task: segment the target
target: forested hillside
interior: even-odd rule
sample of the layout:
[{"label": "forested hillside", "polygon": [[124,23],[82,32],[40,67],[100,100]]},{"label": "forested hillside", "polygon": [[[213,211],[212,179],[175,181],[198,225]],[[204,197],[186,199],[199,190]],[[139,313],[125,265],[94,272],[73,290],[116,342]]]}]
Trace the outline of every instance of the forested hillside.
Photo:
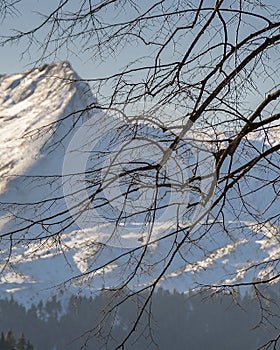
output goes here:
[{"label": "forested hillside", "polygon": [[0,349],[3,350],[32,350],[34,349],[32,344],[31,344],[29,340],[27,340],[24,334],[25,333],[21,333],[18,339],[18,341],[15,337],[12,330],[9,330],[6,334],[5,336],[3,332],[1,333],[0,344]]},{"label": "forested hillside", "polygon": [[[134,350],[153,349],[168,350],[172,349],[181,350],[211,350],[224,349],[231,350],[242,349],[253,350],[263,345],[275,336],[276,332],[266,321],[267,315],[279,315],[279,305],[269,302],[270,298],[276,299],[279,294],[279,286],[263,291],[267,298],[267,304],[260,304],[252,292],[247,292],[242,296],[238,293],[234,295],[213,295],[209,292],[202,295],[173,293],[159,289],[155,295],[150,306],[150,311],[139,324],[131,340],[125,349]],[[102,323],[104,312],[118,303],[118,299],[112,298],[112,294],[105,292],[94,298],[72,296],[67,305],[63,305],[54,297],[46,303],[41,302],[27,310],[13,299],[0,301],[0,330],[6,333],[12,328],[15,335],[24,333],[34,346],[34,350],[76,350],[85,345],[87,349],[112,349],[122,340],[137,314],[146,295],[140,294],[111,312],[110,322]],[[280,321],[275,317],[274,322],[280,326]]]}]

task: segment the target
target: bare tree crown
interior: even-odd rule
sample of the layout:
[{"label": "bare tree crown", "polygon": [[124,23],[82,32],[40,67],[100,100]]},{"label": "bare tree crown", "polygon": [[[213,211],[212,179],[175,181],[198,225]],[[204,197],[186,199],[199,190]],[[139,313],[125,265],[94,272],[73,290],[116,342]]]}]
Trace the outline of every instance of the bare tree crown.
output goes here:
[{"label": "bare tree crown", "polygon": [[[86,233],[95,225],[94,240],[88,242],[88,257],[80,274],[71,277],[66,283],[94,283],[104,273],[106,283],[102,286],[118,293],[131,288],[121,302],[142,291],[149,291],[142,302],[135,322],[118,348],[124,346],[149,307],[154,290],[180,274],[194,273],[194,281],[190,288],[201,287],[216,290],[232,290],[241,286],[253,286],[258,297],[259,286],[279,282],[279,244],[279,77],[280,9],[277,1],[227,1],[223,0],[177,1],[164,0],[144,2],[112,0],[74,2],[62,0],[50,5],[50,11],[42,17],[38,25],[24,32],[15,30],[11,36],[0,35],[0,44],[5,45],[27,40],[25,55],[38,49],[40,56],[33,59],[36,64],[65,55],[87,57],[104,65],[116,58],[116,69],[105,76],[92,76],[84,80],[75,75],[58,76],[64,84],[79,86],[86,104],[81,110],[73,110],[60,119],[36,129],[39,136],[49,131],[56,143],[48,149],[50,153],[57,147],[66,146],[61,173],[36,179],[53,185],[61,191],[60,195],[49,194],[33,203],[3,203],[1,211],[11,218],[14,226],[5,226],[1,238],[9,242],[2,264],[4,271],[12,257],[14,247],[34,243],[56,246],[63,251],[65,235],[76,225]],[[243,255],[240,261],[221,262],[226,273],[213,279],[210,271],[213,264],[240,249]],[[15,13],[26,1],[6,1],[1,2],[0,9],[3,17]],[[255,251],[254,258],[248,262],[245,255],[250,249]],[[86,99],[92,89],[96,99]],[[106,275],[113,279],[107,284]]]}]

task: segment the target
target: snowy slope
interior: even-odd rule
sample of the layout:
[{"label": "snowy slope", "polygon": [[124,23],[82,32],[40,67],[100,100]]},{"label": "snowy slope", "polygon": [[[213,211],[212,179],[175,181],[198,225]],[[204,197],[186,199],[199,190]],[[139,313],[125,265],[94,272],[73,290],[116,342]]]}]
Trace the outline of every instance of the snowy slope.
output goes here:
[{"label": "snowy slope", "polygon": [[[78,113],[69,117],[69,114],[95,102],[88,85],[71,81],[79,78],[67,62],[43,66],[37,69],[13,75],[4,76],[0,77],[0,116],[1,120],[0,139],[0,148],[1,204],[0,227],[2,234],[13,227],[19,228],[24,226],[24,220],[15,219],[14,215],[20,215],[21,211],[25,217],[35,217],[34,212],[39,210],[37,205],[17,207],[10,203],[31,203],[46,199],[57,190],[55,181],[51,184],[43,179],[47,176],[61,175],[62,166],[65,149],[60,140],[66,137],[70,130],[77,121],[86,118],[85,114]],[[62,281],[79,270],[69,266],[59,254],[45,254],[44,249],[38,251],[36,246],[34,253],[32,244],[27,249],[15,248],[7,267],[9,248],[4,237],[1,242],[2,267],[5,266],[5,272],[1,278],[1,291],[27,290],[26,298],[34,297],[42,289]],[[43,256],[39,264],[32,264],[31,261]],[[25,263],[21,266],[23,250]],[[34,182],[34,174],[39,180]],[[49,268],[45,268],[48,264],[50,258]],[[68,117],[65,123],[64,117]]]},{"label": "snowy slope", "polygon": [[[49,65],[33,70],[0,78],[0,173],[1,177],[0,202],[0,230],[4,235],[1,240],[0,265],[3,270],[0,281],[0,294],[14,293],[14,297],[27,304],[60,291],[73,293],[81,290],[85,294],[93,293],[105,286],[118,286],[125,277],[129,278],[141,256],[141,248],[132,254],[125,255],[134,244],[146,238],[144,232],[139,233],[134,227],[126,229],[126,234],[116,231],[117,241],[111,241],[112,221],[99,219],[109,215],[116,221],[114,209],[106,207],[103,212],[97,211],[96,217],[78,217],[73,221],[67,210],[77,201],[85,198],[79,186],[80,178],[60,176],[73,173],[86,166],[83,157],[93,145],[98,150],[110,147],[111,139],[116,138],[120,142],[133,132],[133,127],[126,125],[113,115],[104,116],[96,111],[81,113],[86,107],[96,103],[87,84],[71,81],[79,78],[67,62]],[[225,217],[231,235],[225,235],[219,225],[214,225],[207,235],[200,240],[199,246],[184,244],[160,283],[164,287],[184,291],[201,284],[214,283],[221,280],[229,282],[237,278],[248,280],[260,273],[270,273],[268,265],[266,272],[250,270],[246,274],[243,268],[255,262],[259,262],[280,256],[279,243],[277,239],[279,228],[269,222],[263,226],[252,225],[248,216],[243,214],[236,194],[231,192],[233,211],[230,207]],[[170,237],[150,245],[142,262],[142,268],[129,283],[137,289],[154,279],[165,265],[164,257],[172,255],[174,238]],[[160,217],[153,229],[153,239],[159,238],[169,233],[172,227],[168,220],[168,212],[164,212],[165,221]],[[257,202],[260,209],[271,199],[273,189],[268,188],[261,199],[252,197],[252,201]],[[145,126],[141,132],[160,138],[161,132]],[[83,143],[77,154],[74,146],[77,135]],[[93,135],[96,141],[94,145],[87,143]],[[277,203],[269,209],[277,214]],[[43,217],[51,217],[45,224],[41,223]],[[52,233],[62,230],[60,235],[52,237]],[[263,174],[261,169],[261,176],[275,176],[275,174]],[[109,239],[110,243],[106,248],[103,244]],[[82,273],[87,275],[71,280]],[[12,243],[9,233],[14,231]],[[120,254],[124,255],[119,259],[114,259]],[[259,140],[255,140],[255,144],[258,148]],[[252,177],[251,188],[255,181]],[[97,157],[94,161],[99,165]]]},{"label": "snowy slope", "polygon": [[1,178],[5,180],[1,182],[1,190],[2,192],[6,183],[5,178],[7,176],[22,174],[28,167],[32,165],[40,147],[50,136],[52,130],[44,130],[45,134],[41,134],[37,143],[38,135],[37,133],[40,128],[66,116],[72,111],[88,103],[88,86],[84,87],[72,84],[69,80],[79,78],[71,69],[69,63],[62,63],[40,67],[37,69],[14,75],[4,76],[0,77],[0,114],[1,122],[0,145],[0,153],[1,165],[0,172]]}]

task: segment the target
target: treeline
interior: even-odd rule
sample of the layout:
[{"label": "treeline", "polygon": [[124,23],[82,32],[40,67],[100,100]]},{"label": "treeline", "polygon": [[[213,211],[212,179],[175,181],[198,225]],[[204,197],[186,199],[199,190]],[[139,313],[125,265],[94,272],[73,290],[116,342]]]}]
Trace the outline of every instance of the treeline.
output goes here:
[{"label": "treeline", "polygon": [[[191,293],[187,295],[175,292],[171,293],[160,288],[155,294],[145,311],[141,320],[125,349],[132,350],[154,349],[167,350],[173,349],[180,350],[217,350],[256,349],[279,333],[280,322],[278,317],[280,313],[279,306],[275,301],[279,300],[279,285],[261,292],[266,296],[261,305],[254,294],[247,292],[243,295],[231,295],[204,293],[196,295]],[[41,302],[27,310],[13,299],[0,300],[0,330],[7,333],[11,328],[15,334],[24,333],[24,337],[25,347],[30,346],[19,350],[33,350],[32,345],[25,339],[29,338],[36,350],[79,350],[83,344],[88,350],[107,349],[114,349],[125,337],[133,327],[133,322],[138,315],[148,295],[144,293],[128,298],[124,303],[114,308],[121,300],[127,296],[128,292],[117,295],[108,292],[104,292],[94,298],[79,296],[72,296],[67,305],[63,307],[60,301],[55,297],[45,303]],[[277,329],[271,326],[266,321],[266,315],[276,325]],[[2,339],[6,342],[7,335],[2,334]],[[0,350],[11,350],[1,345]],[[109,318],[103,318],[109,311]],[[264,324],[256,327],[261,320]]]},{"label": "treeline", "polygon": [[30,342],[25,336],[22,332],[18,340],[15,337],[12,330],[9,330],[5,336],[3,332],[1,332],[0,345],[0,350],[33,350],[33,346]]}]

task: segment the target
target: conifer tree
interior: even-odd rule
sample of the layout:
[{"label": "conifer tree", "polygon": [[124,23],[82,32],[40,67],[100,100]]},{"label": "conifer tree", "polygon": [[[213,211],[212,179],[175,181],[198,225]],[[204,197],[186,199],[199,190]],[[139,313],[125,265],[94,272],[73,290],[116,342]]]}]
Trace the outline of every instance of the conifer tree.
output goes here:
[{"label": "conifer tree", "polygon": [[6,342],[10,345],[11,349],[12,350],[14,350],[16,345],[16,340],[15,338],[12,330],[9,330],[6,336]]},{"label": "conifer tree", "polygon": [[24,333],[21,333],[20,337],[18,341],[16,349],[19,350],[26,350],[26,339]]}]

